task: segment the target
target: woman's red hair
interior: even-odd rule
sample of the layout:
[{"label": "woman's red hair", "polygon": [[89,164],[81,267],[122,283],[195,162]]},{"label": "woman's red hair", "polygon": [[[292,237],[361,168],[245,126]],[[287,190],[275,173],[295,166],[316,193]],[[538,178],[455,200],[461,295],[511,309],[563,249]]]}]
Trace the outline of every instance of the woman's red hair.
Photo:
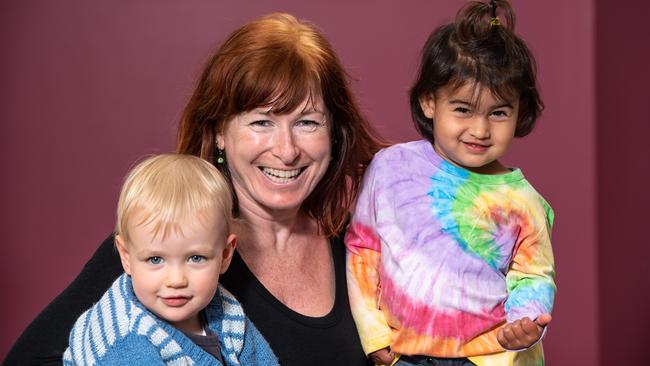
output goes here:
[{"label": "woman's red hair", "polygon": [[[377,150],[386,145],[370,126],[360,112],[349,89],[347,76],[330,44],[319,30],[309,23],[299,21],[289,14],[271,14],[246,24],[231,34],[212,56],[205,67],[197,86],[183,113],[179,129],[177,148],[178,153],[197,155],[209,161],[214,161],[216,149],[216,134],[224,129],[225,122],[238,114],[259,107],[273,106],[274,113],[287,113],[294,110],[307,99],[313,100],[314,94],[320,95],[323,99],[331,125],[332,160],[324,176],[300,208],[317,221],[322,232],[327,236],[336,235],[342,229],[356,197],[364,170]],[[228,177],[227,163],[216,166]]]}]

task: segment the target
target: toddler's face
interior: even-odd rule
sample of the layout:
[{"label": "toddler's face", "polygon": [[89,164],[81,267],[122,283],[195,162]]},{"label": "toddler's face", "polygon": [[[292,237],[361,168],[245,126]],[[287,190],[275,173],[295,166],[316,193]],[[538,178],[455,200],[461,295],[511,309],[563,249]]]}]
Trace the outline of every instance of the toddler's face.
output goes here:
[{"label": "toddler's face", "polygon": [[472,83],[468,83],[455,90],[448,86],[438,89],[434,96],[422,98],[420,103],[425,116],[433,119],[434,147],[441,156],[452,163],[475,172],[485,174],[495,174],[504,173],[508,170],[497,161],[506,153],[514,137],[518,117],[519,103],[518,95],[509,100],[502,100],[497,98],[486,88],[478,88]]},{"label": "toddler's face", "polygon": [[180,224],[181,232],[170,230],[168,235],[163,240],[162,235],[153,235],[154,221],[142,224],[144,217],[141,213],[136,213],[128,224],[130,242],[126,244],[120,236],[116,237],[117,245],[125,272],[131,275],[135,294],[145,307],[177,328],[187,332],[200,333],[202,328],[198,313],[207,306],[216,293],[219,275],[227,269],[234,250],[235,237],[225,231],[226,226],[219,214],[210,212],[205,218],[191,218]]}]

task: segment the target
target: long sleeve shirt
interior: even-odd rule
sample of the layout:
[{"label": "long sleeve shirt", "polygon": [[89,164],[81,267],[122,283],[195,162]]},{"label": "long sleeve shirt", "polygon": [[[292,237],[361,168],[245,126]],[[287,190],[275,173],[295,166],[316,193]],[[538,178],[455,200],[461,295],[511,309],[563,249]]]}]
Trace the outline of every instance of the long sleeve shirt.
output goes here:
[{"label": "long sleeve shirt", "polygon": [[[551,312],[556,287],[554,283],[554,263],[550,240],[553,210],[526,180],[519,168],[501,175],[484,175],[473,173],[450,163],[438,156],[429,141],[416,141],[390,147],[378,153],[367,170],[351,223],[346,236],[348,283],[351,306],[364,350],[367,354],[389,346],[397,353],[425,355],[440,357],[463,357],[505,353],[495,337],[499,328],[508,322],[525,317],[535,319],[538,315]],[[540,347],[532,347],[533,358],[543,357]],[[522,351],[520,356],[525,358],[527,351]]]}]

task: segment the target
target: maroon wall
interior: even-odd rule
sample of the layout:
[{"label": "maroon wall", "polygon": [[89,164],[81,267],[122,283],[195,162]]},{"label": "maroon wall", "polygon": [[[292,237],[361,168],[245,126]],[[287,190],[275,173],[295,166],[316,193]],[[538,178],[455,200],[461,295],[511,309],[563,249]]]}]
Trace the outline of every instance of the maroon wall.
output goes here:
[{"label": "maroon wall", "polygon": [[650,185],[650,153],[648,140],[650,136],[649,98],[650,74],[650,48],[648,44],[648,16],[650,12],[650,3],[628,0],[613,2],[597,0],[597,20],[596,24],[597,44],[597,91],[596,100],[598,185],[599,291],[601,348],[600,353],[602,365],[640,365],[649,363],[644,351],[650,342],[650,318],[646,315],[650,309],[650,273],[648,269],[648,259],[650,255],[650,241],[646,232],[650,217],[650,196],[647,192]]},{"label": "maroon wall", "polygon": [[[0,288],[7,298],[0,303],[3,330],[0,339],[0,360],[30,320],[73,279],[92,252],[113,227],[115,203],[121,178],[136,159],[147,154],[172,150],[177,120],[207,53],[234,28],[255,17],[273,11],[287,11],[316,23],[328,36],[354,80],[353,87],[364,111],[385,136],[397,141],[416,138],[407,107],[407,90],[413,79],[420,47],[434,26],[452,17],[463,1],[277,1],[145,1],[113,2],[8,0],[0,4],[0,40],[3,54],[0,60],[0,157],[2,214],[0,228],[3,235]],[[554,238],[559,288],[552,327],[545,342],[548,365],[597,364],[597,329],[595,177],[594,61],[593,0],[514,1],[520,32],[537,55],[543,96],[547,107],[535,133],[516,143],[506,161],[521,168],[557,211]],[[642,104],[626,112],[642,110]]]}]

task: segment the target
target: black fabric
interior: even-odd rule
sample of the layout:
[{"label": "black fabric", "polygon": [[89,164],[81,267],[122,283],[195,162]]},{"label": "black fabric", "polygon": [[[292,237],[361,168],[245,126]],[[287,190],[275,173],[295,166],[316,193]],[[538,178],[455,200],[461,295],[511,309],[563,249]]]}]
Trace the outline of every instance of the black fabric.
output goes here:
[{"label": "black fabric", "polygon": [[331,243],[334,260],[336,283],[336,297],[334,306],[331,312],[325,316],[317,318],[305,316],[295,312],[280,302],[257,280],[236,252],[228,270],[219,280],[242,304],[247,315],[268,341],[282,366],[329,365],[361,366],[373,364],[364,355],[350,309],[347,291],[344,244],[340,238],[334,238]]},{"label": "black fabric", "polygon": [[[240,300],[246,313],[270,344],[282,366],[325,365],[341,365],[352,366],[373,365],[364,356],[349,307],[345,274],[345,247],[339,238],[332,240],[336,277],[336,298],[334,307],[331,313],[321,318],[306,317],[294,312],[283,305],[276,299],[259,283],[236,253],[230,268],[221,278],[220,282]],[[114,247],[114,239],[112,235],[104,241],[73,282],[39,314],[18,339],[2,363],[6,366],[17,365],[61,365],[62,353],[67,349],[69,332],[77,318],[97,301],[123,271],[118,254]]]},{"label": "black fabric", "polygon": [[114,239],[112,235],[104,241],[73,282],[41,312],[38,316],[26,329],[18,339],[4,360],[3,365],[62,365],[62,355],[68,345],[69,333],[77,318],[86,310],[99,300],[103,294],[123,271],[117,251],[114,247]]}]

